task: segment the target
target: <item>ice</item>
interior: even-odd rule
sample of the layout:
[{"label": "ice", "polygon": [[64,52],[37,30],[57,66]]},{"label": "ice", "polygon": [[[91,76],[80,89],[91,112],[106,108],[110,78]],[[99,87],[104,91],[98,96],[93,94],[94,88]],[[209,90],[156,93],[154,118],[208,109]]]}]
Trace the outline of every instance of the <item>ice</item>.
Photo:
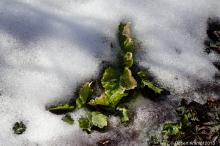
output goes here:
[{"label": "ice", "polygon": [[[74,126],[69,126],[61,120],[62,116],[55,115],[45,110],[46,106],[61,102],[66,101],[73,97],[76,88],[81,84],[86,81],[96,78],[99,73],[101,65],[103,61],[114,61],[118,50],[116,31],[118,26],[121,21],[129,21],[132,25],[132,30],[141,47],[137,51],[136,57],[139,65],[149,69],[159,84],[170,90],[174,96],[170,97],[178,99],[186,93],[200,99],[202,94],[192,92],[202,85],[207,84],[212,85],[215,81],[213,77],[217,70],[212,64],[213,61],[219,61],[219,56],[214,53],[207,55],[204,51],[204,41],[207,37],[206,32],[208,18],[219,18],[220,10],[220,0],[186,0],[184,1],[172,0],[71,0],[0,0],[0,107],[0,145],[8,146],[19,145],[94,145],[99,140],[106,137],[118,139],[121,138],[119,144],[124,145],[133,144],[140,145],[145,143],[139,139],[140,134],[144,133],[150,129],[152,125],[173,116],[166,115],[172,107],[169,102],[157,103],[153,103],[149,100],[140,98],[132,109],[137,115],[133,124],[127,127],[119,126],[118,120],[111,116],[111,124],[112,129],[105,133],[95,132],[89,135],[81,131],[78,125],[77,120],[84,111],[72,112],[75,122]],[[14,123],[22,120],[27,125],[27,129],[23,135],[14,135],[12,129]],[[128,140],[135,132],[140,133],[134,139]],[[167,109],[163,116],[158,116],[158,114],[165,109]],[[112,42],[114,48],[109,47]],[[205,94],[213,94],[211,91]],[[159,117],[155,120],[155,115]]]}]

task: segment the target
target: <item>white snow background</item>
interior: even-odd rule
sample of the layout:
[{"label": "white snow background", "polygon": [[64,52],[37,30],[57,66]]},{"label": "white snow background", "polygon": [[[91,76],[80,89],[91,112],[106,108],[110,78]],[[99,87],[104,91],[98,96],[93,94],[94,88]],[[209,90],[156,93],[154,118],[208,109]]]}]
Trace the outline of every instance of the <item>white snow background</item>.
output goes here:
[{"label": "white snow background", "polygon": [[[156,78],[159,84],[170,90],[173,95],[168,98],[179,98],[184,95],[200,100],[204,94],[196,90],[202,85],[210,85],[216,82],[213,77],[217,70],[211,63],[220,59],[214,52],[208,55],[204,52],[204,41],[207,37],[206,32],[208,18],[220,17],[220,0],[0,0],[0,115],[0,146],[49,145],[63,146],[68,145],[95,145],[98,140],[105,138],[115,139],[119,145],[147,145],[143,135],[157,122],[166,119],[168,113],[173,109],[169,102],[156,103],[148,99],[140,97],[133,109],[135,113],[134,122],[127,127],[120,126],[117,118],[111,117],[110,130],[105,133],[93,132],[90,136],[79,128],[77,120],[84,111],[72,112],[75,122],[72,126],[68,125],[61,120],[62,116],[55,115],[45,110],[46,106],[62,101],[68,101],[74,94],[76,87],[86,81],[96,77],[100,70],[101,61],[111,61],[115,59],[115,48],[110,47],[111,42],[117,47],[117,38],[116,34],[118,26],[121,21],[129,21],[132,25],[132,30],[141,45],[141,49],[137,53],[136,58],[141,66],[148,68]],[[12,130],[13,123],[23,120],[28,129],[21,135],[15,135]],[[217,96],[213,91],[207,91],[207,95]]]}]

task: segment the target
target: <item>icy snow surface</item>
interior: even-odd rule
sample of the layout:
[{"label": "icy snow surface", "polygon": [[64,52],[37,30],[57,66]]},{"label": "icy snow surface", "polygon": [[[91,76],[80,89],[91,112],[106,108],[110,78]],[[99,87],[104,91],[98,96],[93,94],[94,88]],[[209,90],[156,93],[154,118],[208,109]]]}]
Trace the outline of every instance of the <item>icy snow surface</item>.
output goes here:
[{"label": "icy snow surface", "polygon": [[[194,97],[200,99],[201,95],[197,89],[201,85],[211,85],[214,81],[213,76],[217,71],[212,64],[212,60],[220,60],[215,54],[208,55],[204,53],[204,41],[206,37],[207,20],[211,17],[220,17],[220,0],[0,0],[0,94],[0,146],[47,145],[55,145],[59,146],[64,145],[95,145],[98,140],[105,138],[112,138],[119,145],[146,145],[144,135],[150,128],[154,124],[164,120],[168,117],[172,117],[172,106],[171,101],[185,95]],[[83,82],[96,77],[99,72],[102,61],[111,61],[115,59],[115,52],[117,45],[116,30],[120,21],[130,21],[132,25],[132,29],[137,39],[140,43],[141,49],[137,50],[136,58],[140,65],[150,70],[160,84],[170,90],[172,94],[169,101],[156,103],[150,100],[140,97],[132,109],[135,113],[134,122],[127,127],[119,126],[117,118],[111,116],[110,130],[105,133],[93,132],[90,136],[80,129],[77,122],[72,126],[69,126],[60,119],[63,117],[52,114],[44,109],[47,106],[62,101],[68,100],[72,97],[76,87]],[[23,120],[27,127],[25,133],[21,135],[14,135],[12,129],[14,122]],[[73,112],[72,114],[76,122],[79,116],[83,111]],[[115,48],[109,47],[112,41]],[[212,90],[205,94],[213,95]]]}]

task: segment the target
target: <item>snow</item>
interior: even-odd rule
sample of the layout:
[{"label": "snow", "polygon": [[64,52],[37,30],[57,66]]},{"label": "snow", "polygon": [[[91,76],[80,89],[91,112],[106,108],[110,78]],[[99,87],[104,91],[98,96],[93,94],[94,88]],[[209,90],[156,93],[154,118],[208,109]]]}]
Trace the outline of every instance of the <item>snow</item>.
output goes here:
[{"label": "snow", "polygon": [[[196,90],[202,84],[207,84],[212,85],[215,81],[213,77],[217,70],[212,64],[213,61],[218,61],[220,57],[213,53],[209,55],[204,53],[204,41],[207,37],[206,32],[208,18],[213,17],[220,17],[220,0],[186,0],[184,1],[172,0],[72,0],[0,0],[0,94],[0,126],[0,145],[8,146],[17,145],[84,145],[88,144],[93,145],[101,138],[106,137],[112,137],[117,138],[117,133],[122,136],[129,130],[128,134],[119,143],[122,145],[132,144],[145,145],[142,140],[136,139],[127,141],[131,136],[129,133],[136,131],[143,133],[149,129],[154,124],[167,118],[165,113],[157,119],[153,116],[159,114],[163,108],[168,109],[173,107],[169,102],[159,103],[153,103],[149,100],[140,98],[139,106],[135,106],[134,110],[137,115],[133,124],[127,127],[118,126],[118,121],[111,117],[113,123],[112,130],[102,134],[95,132],[89,135],[79,129],[77,119],[84,111],[79,111],[72,113],[76,123],[72,126],[66,124],[60,119],[63,117],[52,114],[44,109],[47,106],[56,103],[69,100],[74,94],[76,88],[85,81],[95,78],[99,72],[102,61],[113,61],[115,58],[115,49],[110,47],[111,42],[117,47],[116,29],[120,21],[130,21],[132,25],[132,29],[137,40],[141,42],[141,49],[137,50],[136,58],[141,66],[149,69],[155,77],[159,84],[169,89],[173,95],[170,98],[178,99],[186,94],[200,99],[203,94]],[[18,136],[13,134],[12,127],[15,122],[22,120],[27,125],[27,129],[24,134]],[[206,95],[214,95],[213,90]],[[160,110],[157,110],[162,103]],[[144,125],[137,125],[142,122]],[[146,130],[141,132],[141,128]]]}]

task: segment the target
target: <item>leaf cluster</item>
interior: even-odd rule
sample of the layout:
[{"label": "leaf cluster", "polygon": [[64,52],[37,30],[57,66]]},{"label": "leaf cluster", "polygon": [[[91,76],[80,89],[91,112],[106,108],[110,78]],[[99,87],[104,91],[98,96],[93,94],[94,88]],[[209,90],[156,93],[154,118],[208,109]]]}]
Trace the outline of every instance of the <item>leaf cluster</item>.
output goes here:
[{"label": "leaf cluster", "polygon": [[[122,99],[129,97],[130,91],[139,90],[138,86],[142,88],[147,87],[151,90],[156,94],[161,94],[163,90],[157,86],[152,82],[148,80],[148,76],[146,76],[147,73],[143,71],[139,71],[138,73],[132,69],[134,64],[134,42],[132,38],[130,24],[128,23],[120,23],[118,30],[118,37],[119,43],[121,50],[122,61],[114,66],[110,66],[105,68],[100,80],[101,86],[101,92],[99,95],[95,95],[93,91],[94,90],[92,86],[93,82],[87,82],[83,84],[79,91],[79,94],[74,103],[75,104],[65,104],[53,106],[48,108],[49,111],[56,114],[64,114],[73,111],[75,106],[77,110],[83,107],[90,109],[86,116],[81,117],[79,120],[79,124],[82,129],[90,133],[92,129],[97,128],[101,129],[107,126],[108,121],[106,114],[110,114],[110,112],[121,117],[121,122],[125,123],[129,121],[129,110],[122,105]],[[69,114],[66,114],[62,120],[68,124],[72,124],[73,120]],[[138,85],[137,80],[140,81],[140,85]],[[138,78],[136,80],[133,74]],[[105,114],[101,113],[105,112]]]}]

